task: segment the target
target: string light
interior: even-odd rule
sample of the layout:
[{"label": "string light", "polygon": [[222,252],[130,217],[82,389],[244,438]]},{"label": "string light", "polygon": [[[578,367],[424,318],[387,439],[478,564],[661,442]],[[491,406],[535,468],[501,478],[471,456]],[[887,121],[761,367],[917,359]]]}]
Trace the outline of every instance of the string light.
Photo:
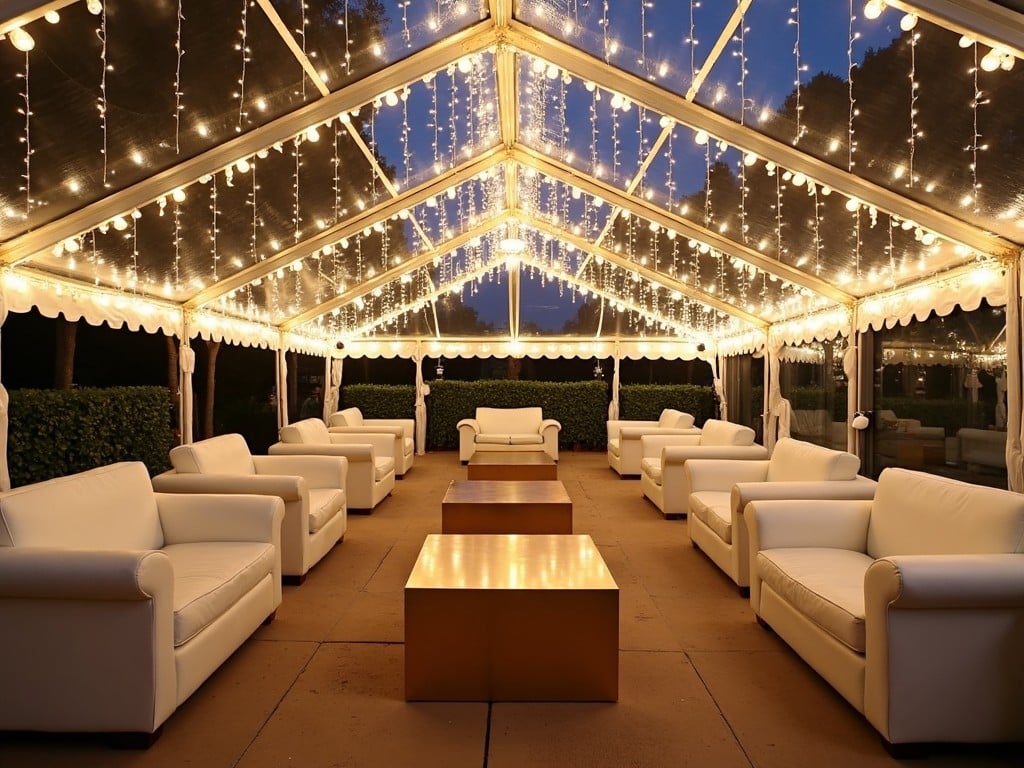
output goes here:
[{"label": "string light", "polygon": [[[901,26],[910,32],[910,69],[909,78],[911,86],[910,91],[910,107],[909,116],[910,130],[908,139],[909,149],[909,156],[908,160],[909,170],[905,187],[913,188],[915,180],[914,165],[916,144],[916,140],[919,134],[917,119],[918,110],[917,103],[919,96],[919,85],[916,75],[916,51],[919,33],[912,31],[915,24],[911,24],[906,28],[901,21]],[[916,16],[907,13],[904,20],[910,17],[916,22]]]},{"label": "string light", "polygon": [[33,153],[31,142],[31,119],[32,115],[30,93],[30,58],[28,52],[25,52],[25,59],[24,72],[22,76],[23,81],[22,98],[24,106],[19,108],[18,112],[24,116],[24,133],[21,139],[25,146],[24,163],[24,172],[22,176],[24,183],[22,190],[25,194],[24,220],[28,221],[32,210],[31,173],[31,157]]},{"label": "string light", "polygon": [[801,63],[801,52],[800,48],[801,36],[800,9],[800,0],[793,0],[794,4],[791,11],[790,23],[794,25],[796,30],[793,52],[795,59],[796,76],[794,81],[795,91],[795,113],[796,129],[793,144],[797,145],[806,133],[807,129],[803,123],[802,116],[803,106],[801,102],[801,73],[807,70],[807,66]]},{"label": "string light", "polygon": [[854,42],[859,38],[859,34],[854,29],[854,0],[849,1],[848,62],[848,74],[847,85],[849,105],[848,114],[847,139],[847,170],[851,173],[856,163],[854,156],[857,149],[857,142],[855,138],[855,132],[854,121],[859,112],[855,106],[856,102],[854,95],[854,70],[856,66],[854,56]]},{"label": "string light", "polygon": [[243,124],[248,118],[248,113],[245,109],[245,82],[247,65],[251,58],[251,52],[247,42],[247,13],[249,0],[242,0],[241,19],[239,33],[240,39],[234,48],[241,52],[241,72],[237,82],[239,86],[239,90],[236,95],[238,99],[238,111],[236,127],[236,133],[241,133],[243,129]]},{"label": "string light", "polygon": [[107,148],[107,111],[106,80],[108,68],[107,55],[106,10],[100,14],[100,23],[97,33],[101,43],[101,62],[102,68],[100,86],[100,93],[97,105],[100,117],[102,137],[102,144],[101,153],[103,157],[102,180],[104,186],[108,186],[107,179],[108,175]]},{"label": "string light", "polygon": [[219,231],[218,218],[219,214],[218,201],[217,178],[215,174],[211,180],[210,191],[210,201],[209,208],[211,212],[212,221],[210,233],[211,245],[212,267],[212,278],[215,283],[218,279],[218,269],[220,257],[218,250],[218,237]]},{"label": "string light", "polygon": [[[184,0],[178,0],[177,9],[175,51],[176,49],[176,67],[174,83],[175,110],[174,114],[175,128],[175,153],[180,154],[180,119],[183,108],[182,102],[181,77],[181,67],[184,51],[182,45],[182,22],[184,18],[182,4]],[[98,2],[98,0],[90,0],[90,2]]]}]

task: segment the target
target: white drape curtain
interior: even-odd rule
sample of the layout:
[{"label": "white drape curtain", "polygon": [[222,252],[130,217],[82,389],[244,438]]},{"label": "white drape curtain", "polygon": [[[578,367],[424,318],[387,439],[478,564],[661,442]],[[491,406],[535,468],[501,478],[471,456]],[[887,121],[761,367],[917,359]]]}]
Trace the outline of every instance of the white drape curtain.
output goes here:
[{"label": "white drape curtain", "polygon": [[1022,340],[1021,317],[1021,264],[1018,258],[1007,271],[1006,350],[1007,435],[1006,452],[1008,489],[1017,492],[1024,492],[1024,453],[1021,448],[1024,441],[1024,418],[1022,418],[1022,399],[1024,399],[1024,386],[1022,386]]},{"label": "white drape curtain", "polygon": [[619,398],[620,376],[620,360],[617,354],[613,358],[614,367],[613,372],[611,398],[608,410],[608,416],[609,420],[615,420],[619,419]]},{"label": "white drape curtain", "polygon": [[714,362],[713,385],[720,404],[720,418],[724,421],[728,421],[728,402],[725,383],[728,367],[728,357],[716,356]]},{"label": "white drape curtain", "polygon": [[425,455],[427,428],[427,410],[425,399],[430,393],[430,386],[424,382],[422,369],[423,359],[422,354],[418,352],[415,360],[416,364],[415,424],[415,447],[417,455]]},{"label": "white drape curtain", "polygon": [[196,353],[189,345],[187,337],[183,337],[179,345],[179,358],[180,378],[179,383],[180,401],[180,421],[179,425],[182,443],[189,444],[193,441],[193,410],[194,406],[193,389],[193,376],[196,365]]},{"label": "white drape curtain", "polygon": [[[7,491],[11,487],[7,455],[9,424],[9,395],[0,377],[0,490]],[[8,314],[7,302],[2,290],[0,290],[0,329],[5,322]]]},{"label": "white drape curtain", "polygon": [[281,345],[277,351],[276,359],[277,363],[276,369],[277,375],[277,396],[278,428],[288,425],[287,378],[288,370],[286,357],[287,353],[284,345]]},{"label": "white drape curtain", "polygon": [[768,359],[769,383],[765,419],[764,442],[766,448],[771,452],[774,448],[777,438],[790,437],[791,407],[790,402],[782,396],[780,382],[780,355],[783,345],[781,340],[770,339],[767,347]]},{"label": "white drape curtain", "polygon": [[339,410],[340,402],[340,392],[343,370],[343,358],[328,358],[326,366],[327,370],[325,377],[325,391],[323,405],[323,418],[326,424],[330,415]]},{"label": "white drape curtain", "polygon": [[844,354],[842,363],[844,372],[847,378],[847,415],[846,420],[847,450],[859,455],[859,442],[856,431],[852,429],[851,424],[854,413],[858,410],[858,393],[860,385],[860,350],[861,336],[860,332],[854,332],[847,348]]}]

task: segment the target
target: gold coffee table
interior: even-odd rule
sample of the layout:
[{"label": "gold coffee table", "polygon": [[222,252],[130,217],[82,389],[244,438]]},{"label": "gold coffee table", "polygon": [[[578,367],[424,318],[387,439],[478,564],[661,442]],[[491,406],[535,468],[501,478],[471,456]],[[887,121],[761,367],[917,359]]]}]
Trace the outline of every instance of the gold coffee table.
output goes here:
[{"label": "gold coffee table", "polygon": [[477,451],[470,457],[467,467],[467,479],[472,480],[557,480],[557,463],[543,450],[535,451]]},{"label": "gold coffee table", "polygon": [[451,482],[442,501],[442,533],[513,534],[572,534],[572,503],[564,486],[560,481],[546,481],[456,480]]},{"label": "gold coffee table", "polygon": [[590,535],[456,535],[428,534],[405,588],[405,692],[407,700],[456,701],[616,701],[618,692],[618,588]]}]

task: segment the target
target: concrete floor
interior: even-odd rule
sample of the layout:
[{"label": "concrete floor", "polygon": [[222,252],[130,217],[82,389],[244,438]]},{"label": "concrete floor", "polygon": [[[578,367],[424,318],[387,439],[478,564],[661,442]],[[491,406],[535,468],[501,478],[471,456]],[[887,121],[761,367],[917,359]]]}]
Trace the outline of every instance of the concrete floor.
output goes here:
[{"label": "concrete floor", "polygon": [[[262,628],[165,723],[162,736],[148,751],[114,750],[98,739],[76,735],[0,734],[0,764],[3,768],[96,767],[331,768],[340,766],[478,768],[610,768],[671,766],[868,768],[904,764],[889,757],[868,723],[776,637],[756,624],[747,602],[717,568],[689,543],[685,520],[666,520],[641,496],[637,480],[620,480],[600,453],[563,453],[558,471],[573,500],[576,532],[593,536],[620,588],[620,697],[618,703],[406,703],[403,698],[403,587],[426,533],[440,532],[440,501],[450,480],[466,476],[454,452],[416,457],[415,467],[371,516],[350,516],[347,538],[311,571],[303,586],[287,587],[275,622]],[[913,766],[1024,766],[1024,744],[974,747],[940,746]]]}]

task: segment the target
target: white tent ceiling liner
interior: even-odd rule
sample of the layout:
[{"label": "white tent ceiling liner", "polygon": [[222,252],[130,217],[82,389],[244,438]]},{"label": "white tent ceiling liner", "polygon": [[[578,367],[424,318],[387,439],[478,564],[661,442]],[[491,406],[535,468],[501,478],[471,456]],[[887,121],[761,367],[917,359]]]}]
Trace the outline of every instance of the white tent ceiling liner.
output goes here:
[{"label": "white tent ceiling liner", "polygon": [[769,342],[800,343],[1007,299],[1008,263],[1019,257],[1024,228],[1024,148],[1015,130],[1024,98],[1024,17],[1016,7],[979,0],[900,2],[742,0],[724,3],[550,0],[257,0],[253,2],[13,1],[0,12],[0,109],[8,116],[0,137],[0,264],[8,309],[143,329],[330,356],[595,356],[688,358],[753,351]]}]

